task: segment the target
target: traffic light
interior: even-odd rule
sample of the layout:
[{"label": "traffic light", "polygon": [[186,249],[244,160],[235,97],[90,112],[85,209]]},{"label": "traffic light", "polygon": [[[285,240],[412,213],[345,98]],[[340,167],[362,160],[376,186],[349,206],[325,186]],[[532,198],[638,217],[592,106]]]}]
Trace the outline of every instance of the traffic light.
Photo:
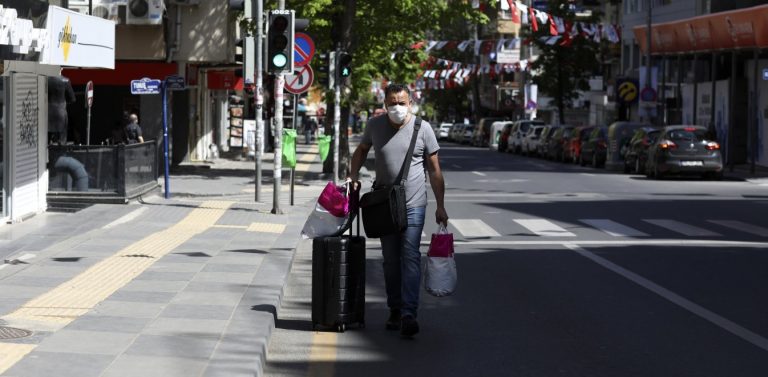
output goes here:
[{"label": "traffic light", "polygon": [[339,77],[343,78],[351,76],[351,68],[352,56],[345,52],[340,52],[337,60],[338,64],[337,72]]},{"label": "traffic light", "polygon": [[293,55],[294,47],[294,10],[274,10],[269,13],[267,40],[267,71],[270,73],[292,73],[294,69],[294,59]]},{"label": "traffic light", "polygon": [[317,55],[319,62],[317,70],[318,72],[316,76],[319,84],[324,87],[328,88],[332,88],[335,83],[334,76],[332,72],[333,63],[334,57],[334,51],[329,53],[322,53]]}]

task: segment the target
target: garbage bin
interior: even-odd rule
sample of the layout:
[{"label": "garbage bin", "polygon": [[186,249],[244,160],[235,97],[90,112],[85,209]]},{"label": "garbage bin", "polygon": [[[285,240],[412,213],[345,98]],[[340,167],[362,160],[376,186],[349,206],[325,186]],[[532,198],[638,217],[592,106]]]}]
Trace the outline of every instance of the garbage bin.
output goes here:
[{"label": "garbage bin", "polygon": [[330,150],[331,140],[331,136],[327,135],[323,135],[318,137],[318,141],[319,153],[322,161],[325,161],[327,157]]},{"label": "garbage bin", "polygon": [[283,129],[282,149],[283,161],[286,166],[291,168],[295,168],[297,160],[296,155],[296,143],[297,133],[295,129]]}]

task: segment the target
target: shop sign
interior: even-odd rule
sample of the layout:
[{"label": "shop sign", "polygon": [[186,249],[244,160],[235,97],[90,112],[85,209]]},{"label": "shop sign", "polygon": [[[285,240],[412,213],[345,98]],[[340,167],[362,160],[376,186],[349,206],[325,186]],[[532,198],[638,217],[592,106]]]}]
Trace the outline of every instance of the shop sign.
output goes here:
[{"label": "shop sign", "polygon": [[115,23],[112,21],[86,15],[66,9],[50,5],[47,18],[48,46],[43,52],[40,63],[54,65],[93,68],[101,68],[114,69],[115,63]]}]

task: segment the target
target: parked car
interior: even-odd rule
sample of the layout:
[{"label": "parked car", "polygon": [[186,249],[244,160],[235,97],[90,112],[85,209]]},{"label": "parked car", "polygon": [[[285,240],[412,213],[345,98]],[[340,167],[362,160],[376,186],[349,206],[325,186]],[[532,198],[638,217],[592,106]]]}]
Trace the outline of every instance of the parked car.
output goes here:
[{"label": "parked car", "polygon": [[706,178],[718,180],[722,178],[723,172],[723,162],[719,143],[707,132],[707,128],[699,126],[667,126],[660,133],[656,141],[649,149],[646,167],[646,177],[660,179],[669,174],[698,174]]},{"label": "parked car", "polygon": [[471,124],[465,127],[462,132],[462,135],[460,135],[459,143],[462,144],[471,144],[473,135],[476,128],[476,126]]},{"label": "parked car", "polygon": [[527,155],[531,155],[537,153],[537,149],[539,141],[539,138],[545,126],[543,125],[530,125],[522,141],[521,146],[521,153]]},{"label": "parked car", "polygon": [[599,126],[593,128],[586,140],[581,143],[581,148],[579,160],[579,165],[584,166],[589,163],[596,168],[601,167],[605,162],[607,150],[607,132],[608,128],[604,126]]},{"label": "parked car", "polygon": [[513,127],[514,127],[515,122],[508,121],[503,123],[503,127],[499,139],[498,152],[505,152],[509,149],[508,139]]},{"label": "parked car", "polygon": [[629,141],[633,136],[635,131],[638,129],[651,126],[651,124],[634,122],[619,121],[611,124],[608,128],[608,146],[605,163],[606,170],[612,170],[614,171],[623,170],[624,166],[624,155],[622,149]]},{"label": "parked car", "polygon": [[559,126],[548,125],[544,127],[541,133],[537,147],[537,155],[543,158],[547,158],[548,154],[549,142],[550,138],[559,127]]},{"label": "parked car", "polygon": [[574,130],[573,126],[564,125],[555,130],[553,134],[549,139],[549,145],[547,149],[547,158],[556,161],[565,161],[565,151],[570,142],[570,139]]},{"label": "parked car", "polygon": [[593,131],[594,126],[579,126],[581,127],[576,127],[572,134],[569,144],[565,152],[565,159],[574,163],[579,163],[580,159],[581,151],[581,145],[583,141],[586,141],[589,135]]},{"label": "parked car", "polygon": [[436,133],[438,135],[436,135],[438,140],[447,140],[451,129],[454,125],[451,123],[441,123]]},{"label": "parked car", "polygon": [[642,127],[636,130],[632,138],[626,144],[623,148],[624,162],[624,172],[626,173],[633,172],[639,174],[643,174],[645,171],[645,165],[647,160],[648,150],[650,146],[654,143],[661,131],[660,129],[652,127]]},{"label": "parked car", "polygon": [[461,140],[460,139],[459,135],[463,135],[463,129],[467,126],[463,123],[458,123],[454,124],[449,134],[449,136],[448,140],[454,142],[458,142]]},{"label": "parked car", "polygon": [[515,122],[512,128],[508,137],[507,142],[508,151],[519,154],[523,152],[522,145],[523,145],[523,141],[531,125],[543,126],[546,124],[542,121],[530,120],[520,120]]},{"label": "parked car", "polygon": [[475,128],[472,136],[469,142],[472,146],[483,147],[489,146],[491,134],[491,127],[494,122],[501,121],[505,118],[494,117],[492,118],[481,118],[478,124]]},{"label": "parked car", "polygon": [[496,121],[491,124],[490,140],[488,145],[491,150],[498,150],[501,141],[501,137],[503,130],[507,124],[513,123],[509,121]]}]

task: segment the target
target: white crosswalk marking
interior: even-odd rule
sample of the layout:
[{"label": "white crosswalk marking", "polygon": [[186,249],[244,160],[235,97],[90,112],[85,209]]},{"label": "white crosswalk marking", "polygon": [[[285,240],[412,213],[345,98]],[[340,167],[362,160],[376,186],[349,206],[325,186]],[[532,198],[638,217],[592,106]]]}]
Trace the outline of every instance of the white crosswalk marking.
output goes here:
[{"label": "white crosswalk marking", "polygon": [[539,236],[560,237],[575,237],[575,235],[550,221],[542,219],[514,219],[514,221]]},{"label": "white crosswalk marking", "polygon": [[477,219],[451,219],[449,223],[452,226],[465,237],[469,238],[492,237],[500,237],[501,235],[481,220]]},{"label": "white crosswalk marking", "polygon": [[615,237],[643,237],[648,236],[648,234],[621,224],[611,220],[605,219],[580,219],[579,221],[584,223]]},{"label": "white crosswalk marking", "polygon": [[721,234],[714,232],[698,227],[673,220],[667,219],[643,219],[643,221],[665,228],[674,232],[682,234],[686,236],[722,236]]},{"label": "white crosswalk marking", "polygon": [[709,222],[729,228],[745,232],[759,236],[764,237],[768,237],[768,228],[766,228],[746,223],[740,221],[730,220],[707,220]]}]

